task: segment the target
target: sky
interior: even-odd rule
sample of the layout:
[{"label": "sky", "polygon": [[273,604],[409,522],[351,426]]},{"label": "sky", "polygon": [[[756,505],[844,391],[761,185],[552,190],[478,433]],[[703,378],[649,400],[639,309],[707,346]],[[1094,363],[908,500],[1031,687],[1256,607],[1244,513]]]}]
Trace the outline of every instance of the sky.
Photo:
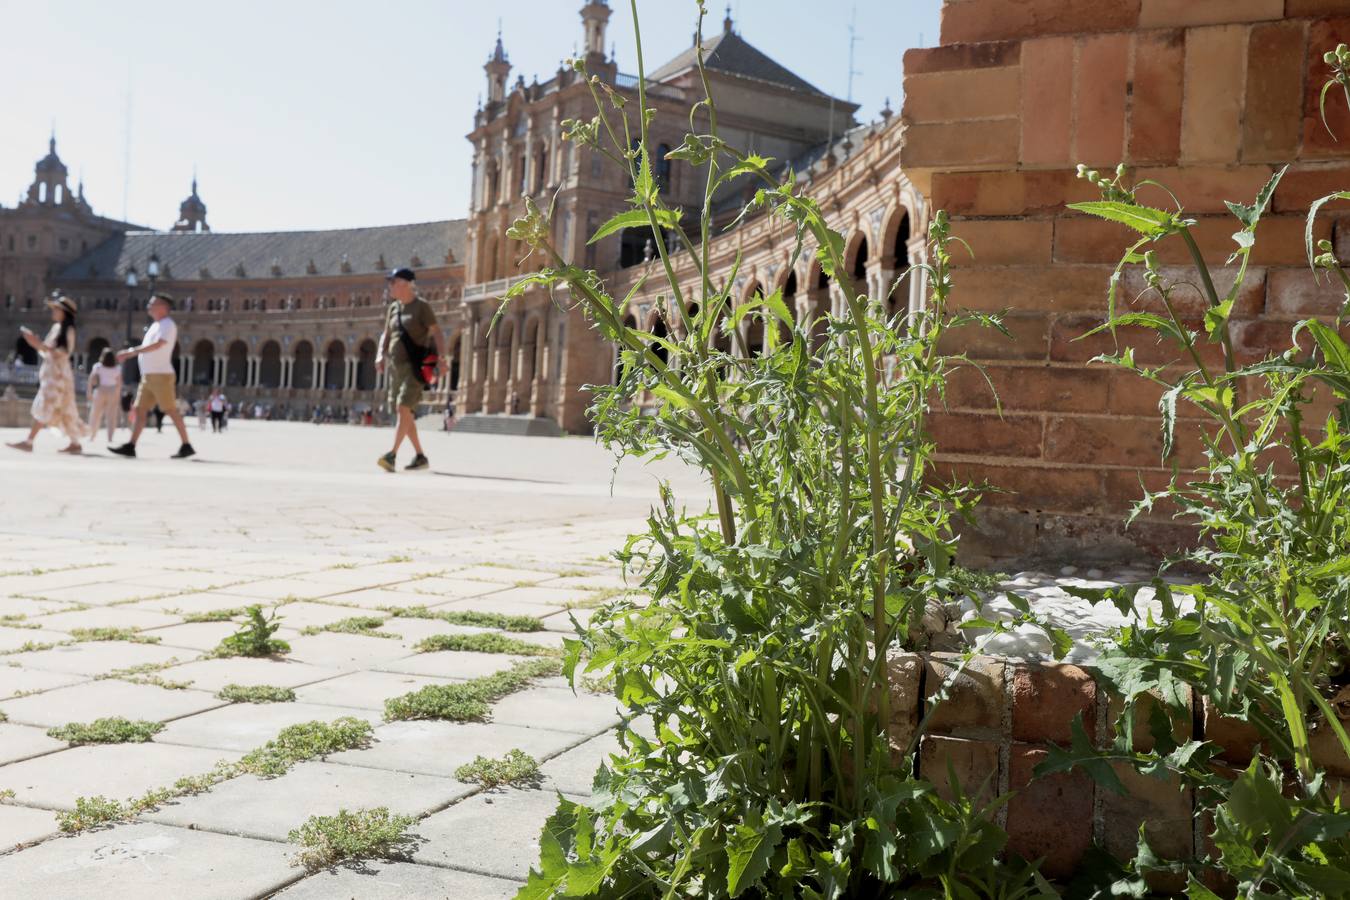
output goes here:
[{"label": "sky", "polygon": [[[0,0],[0,205],[13,206],[27,188],[53,128],[73,186],[83,176],[87,198],[97,213],[160,229],[170,227],[196,173],[213,231],[255,231],[383,225],[463,217],[467,212],[471,149],[465,138],[486,83],[482,67],[493,47],[499,23],[515,76],[548,78],[581,41],[580,0],[232,0],[227,3],[186,3],[179,0]],[[742,37],[822,90],[847,96],[852,0],[732,0],[732,16]],[[857,0],[853,96],[863,120],[874,120],[888,97],[899,110],[904,50],[937,43],[939,0]],[[695,0],[637,0],[648,71],[691,45],[696,13]],[[637,72],[630,0],[614,0],[609,32],[621,72]],[[720,30],[726,0],[711,0],[706,34]]]}]

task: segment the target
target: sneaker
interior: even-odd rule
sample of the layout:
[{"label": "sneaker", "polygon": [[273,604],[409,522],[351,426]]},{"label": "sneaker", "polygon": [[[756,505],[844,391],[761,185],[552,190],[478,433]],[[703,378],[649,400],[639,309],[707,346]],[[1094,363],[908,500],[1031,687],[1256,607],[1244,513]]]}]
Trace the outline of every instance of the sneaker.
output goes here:
[{"label": "sneaker", "polygon": [[408,471],[425,469],[429,467],[429,462],[426,456],[419,453],[414,458],[404,469]]},{"label": "sneaker", "polygon": [[395,453],[391,452],[379,458],[377,464],[383,469],[388,472],[396,472],[396,458]]},{"label": "sneaker", "polygon": [[180,459],[188,458],[195,455],[196,452],[189,442],[181,445],[179,449],[171,458]]},{"label": "sneaker", "polygon": [[136,444],[129,442],[119,446],[109,446],[108,451],[114,454],[131,458],[137,457]]}]

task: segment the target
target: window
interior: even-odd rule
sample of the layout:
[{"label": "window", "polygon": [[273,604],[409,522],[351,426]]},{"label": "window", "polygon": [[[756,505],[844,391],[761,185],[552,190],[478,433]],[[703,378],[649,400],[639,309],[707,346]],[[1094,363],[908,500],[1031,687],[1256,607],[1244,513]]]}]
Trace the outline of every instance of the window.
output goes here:
[{"label": "window", "polygon": [[27,249],[31,251],[36,249],[37,245],[37,239],[35,235],[27,235],[26,242]]},{"label": "window", "polygon": [[63,237],[59,239],[59,248],[62,252],[68,250],[69,246],[69,240]]},{"label": "window", "polygon": [[527,161],[526,157],[523,153],[518,157],[517,164],[517,195],[523,195],[526,193],[526,177]]},{"label": "window", "polygon": [[660,193],[667,193],[671,188],[671,162],[667,157],[671,149],[668,144],[662,143],[657,148],[653,162],[654,179]]}]

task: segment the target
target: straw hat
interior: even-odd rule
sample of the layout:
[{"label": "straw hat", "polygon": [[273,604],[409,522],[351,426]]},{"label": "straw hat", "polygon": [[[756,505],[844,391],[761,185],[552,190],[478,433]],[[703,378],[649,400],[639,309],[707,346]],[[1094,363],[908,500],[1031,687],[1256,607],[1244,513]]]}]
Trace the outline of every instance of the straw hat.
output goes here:
[{"label": "straw hat", "polygon": [[50,297],[45,302],[48,307],[60,309],[72,316],[77,314],[78,310],[75,301],[58,293],[55,293]]}]

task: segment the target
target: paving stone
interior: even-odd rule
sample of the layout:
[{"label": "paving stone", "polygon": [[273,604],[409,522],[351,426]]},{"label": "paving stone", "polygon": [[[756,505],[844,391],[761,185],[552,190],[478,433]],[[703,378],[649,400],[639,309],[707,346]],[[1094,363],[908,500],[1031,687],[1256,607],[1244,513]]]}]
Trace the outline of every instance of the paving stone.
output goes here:
[{"label": "paving stone", "polygon": [[402,593],[411,593],[430,598],[423,601],[426,605],[452,600],[470,598],[501,591],[509,585],[501,583],[463,579],[451,575],[410,581],[395,586],[390,589]]},{"label": "paving stone", "polygon": [[406,608],[429,605],[439,602],[438,598],[411,592],[386,589],[371,589],[345,593],[328,599],[359,606],[364,610],[380,610],[386,608]]},{"label": "paving stone", "polygon": [[20,695],[49,690],[86,681],[86,677],[68,673],[61,673],[20,667],[16,665],[0,665],[0,701]]},{"label": "paving stone", "polygon": [[67,748],[67,743],[47,737],[45,729],[12,723],[0,723],[0,766],[12,762]]},{"label": "paving stone", "polygon": [[544,630],[535,632],[511,633],[512,638],[546,647],[562,648],[566,638],[576,636],[572,634],[566,634],[561,632]]},{"label": "paving stone", "polygon": [[264,601],[274,601],[292,598],[301,600],[312,599],[335,593],[342,590],[329,584],[324,584],[291,578],[278,578],[250,582],[230,586],[227,592]]},{"label": "paving stone", "polygon": [[575,695],[569,690],[559,690],[552,688],[532,688],[514,693],[496,702],[492,708],[492,722],[497,723],[591,735],[618,724],[621,718],[617,710],[617,702],[613,697],[596,695],[579,689]]},{"label": "paving stone", "polygon": [[237,703],[175,720],[155,737],[156,742],[245,751],[261,746],[275,737],[285,727],[303,722],[320,721],[328,722],[347,716],[363,719],[377,726],[381,720],[380,714],[369,710],[294,702],[258,704]]},{"label": "paving stone", "polygon": [[505,615],[519,615],[543,618],[561,612],[563,608],[562,604],[551,606],[517,600],[504,599],[496,594],[488,595],[449,602],[431,606],[432,611],[463,611],[467,610],[494,613]]},{"label": "paving stone", "polygon": [[516,585],[522,583],[536,583],[557,577],[557,571],[547,571],[524,568],[513,568],[483,565],[479,565],[458,570],[452,573],[455,578],[492,582],[507,585]]},{"label": "paving stone", "polygon": [[73,604],[59,601],[36,600],[24,597],[0,596],[0,616],[12,616],[35,617],[69,610]]},{"label": "paving stone", "polygon": [[469,634],[490,632],[495,629],[479,627],[455,625],[442,620],[404,617],[393,617],[386,620],[380,630],[400,635],[407,644],[414,644],[434,635],[447,634]]},{"label": "paving stone", "polygon": [[0,702],[0,711],[4,711],[12,721],[46,728],[73,722],[88,722],[105,716],[120,716],[135,720],[163,721],[200,712],[223,704],[210,694],[198,689],[170,690],[149,684],[138,684],[116,679],[107,679],[87,682],[52,690],[39,694]]},{"label": "paving stone", "polygon": [[119,800],[139,796],[152,789],[170,787],[178,778],[209,772],[221,759],[236,760],[241,754],[221,750],[148,743],[139,743],[80,746],[0,767],[0,790],[13,789],[18,803],[66,810],[74,808],[76,798],[100,795]]},{"label": "paving stone", "polygon": [[[500,792],[478,794],[428,818],[419,824],[418,831],[427,841],[412,855],[415,862],[451,866],[474,872],[522,880],[526,878],[531,867],[537,864],[539,855],[539,836],[546,820],[556,809],[558,800],[554,793],[537,790],[508,789]],[[511,840],[503,840],[502,835],[511,835]]]},{"label": "paving stone", "polygon": [[594,600],[596,592],[573,588],[553,587],[549,585],[527,587],[513,587],[494,595],[494,599],[504,601],[517,601],[544,607],[557,608]]},{"label": "paving stone", "polygon": [[445,568],[434,564],[413,562],[409,563],[380,563],[365,565],[358,564],[353,568],[332,568],[307,572],[300,578],[305,581],[320,584],[331,584],[352,589],[375,587],[403,582],[429,575],[439,574]]},{"label": "paving stone", "polygon": [[544,583],[542,587],[557,587],[592,590],[592,591],[618,589],[636,589],[639,585],[626,581],[621,574],[598,573],[578,576],[563,576]]},{"label": "paving stone", "polygon": [[[240,627],[238,623],[228,621],[224,622],[207,622],[179,624],[145,631],[147,636],[160,638],[159,646],[178,648],[203,652],[214,650],[224,638],[237,632]],[[276,637],[286,638],[279,631]]]},{"label": "paving stone", "polygon": [[9,652],[31,643],[51,643],[69,640],[69,635],[63,632],[24,628],[15,628],[0,626],[0,652]]},{"label": "paving stone", "polygon": [[180,622],[181,618],[166,613],[120,607],[93,607],[89,609],[60,612],[31,618],[27,621],[45,629],[68,631],[72,628],[86,628],[109,627],[140,629],[171,625]]},{"label": "paving stone", "polygon": [[332,815],[345,808],[349,810],[386,806],[394,814],[421,815],[447,804],[473,790],[453,779],[313,761],[299,764],[279,778],[265,779],[247,775],[219,784],[209,792],[185,798],[146,816],[147,820],[233,834],[282,840],[311,815]]},{"label": "paving stone", "polygon": [[89,832],[70,838],[48,841],[19,853],[0,857],[0,883],[4,884],[6,900],[52,900],[56,898],[191,898],[195,900],[232,900],[265,895],[294,879],[297,874],[290,861],[291,849],[281,844],[186,830],[148,823],[134,823],[105,830]]},{"label": "paving stone", "polygon": [[195,654],[191,650],[122,641],[92,641],[54,647],[50,649],[14,654],[8,657],[8,661],[17,662],[23,667],[90,676],[141,665],[159,665],[176,659],[181,661],[193,658]]},{"label": "paving stone", "polygon": [[127,584],[152,589],[154,593],[172,593],[199,592],[225,588],[242,580],[238,577],[233,577],[210,571],[193,572],[174,570],[147,571],[122,581]]},{"label": "paving stone", "polygon": [[480,755],[499,759],[512,749],[519,749],[538,759],[556,755],[578,741],[578,736],[564,732],[525,728],[496,723],[464,723],[433,721],[398,721],[376,727],[374,745],[361,750],[345,751],[331,756],[330,761],[362,766],[451,777],[461,765],[471,762]]},{"label": "paving stone", "polygon": [[[57,832],[58,826],[55,814],[49,810],[0,804],[0,853],[4,853],[19,845],[39,840]],[[3,858],[0,858],[0,867],[3,867]]]},{"label": "paving stone", "polygon": [[385,700],[417,690],[429,684],[449,684],[461,679],[450,679],[389,672],[361,671],[302,687],[296,690],[297,699],[303,702],[383,711]]},{"label": "paving stone", "polygon": [[340,670],[310,665],[306,663],[284,659],[235,657],[229,658],[202,660],[172,667],[160,673],[161,677],[171,680],[191,680],[196,688],[214,692],[229,684],[293,687],[318,681],[341,674]]},{"label": "paving stone", "polygon": [[290,641],[292,649],[288,657],[299,661],[347,670],[371,668],[389,662],[406,658],[415,652],[411,645],[403,640],[344,633],[325,632],[313,635],[302,635]]},{"label": "paving stone", "polygon": [[333,900],[337,898],[359,898],[367,900],[493,900],[514,898],[522,886],[519,882],[432,866],[395,862],[366,862],[359,867],[339,867],[314,874],[276,895],[279,900]]},{"label": "paving stone", "polygon": [[[345,606],[305,602],[287,603],[275,609],[279,621],[284,627],[300,630],[310,627],[323,627],[345,619],[366,614],[362,609]],[[270,614],[272,608],[264,607],[264,614]]]},{"label": "paving stone", "polygon": [[178,616],[207,613],[227,609],[242,609],[254,602],[245,597],[215,592],[198,592],[144,600],[117,607],[118,610],[142,610],[167,613]]},{"label": "paving stone", "polygon": [[29,593],[45,599],[102,606],[114,603],[147,598],[168,592],[165,588],[115,582],[101,582],[97,583],[49,589]]},{"label": "paving stone", "polygon": [[595,613],[596,609],[574,609],[563,611],[543,618],[544,627],[549,630],[563,632],[569,635],[576,635],[576,625],[573,624],[573,620],[583,628],[587,626]]},{"label": "paving stone", "polygon": [[[45,592],[72,586],[100,583],[114,577],[115,573],[112,567],[99,565],[75,568],[41,574],[17,574],[0,577],[0,592],[7,594],[41,595]],[[27,566],[32,569],[32,560]]]},{"label": "paving stone", "polygon": [[577,796],[587,796],[591,794],[594,776],[601,763],[610,764],[610,754],[626,754],[613,731],[602,735],[570,749],[558,756],[543,763],[540,768],[545,780],[541,786],[545,791],[554,791]]},{"label": "paving stone", "polygon": [[404,659],[383,663],[378,668],[385,671],[449,678],[471,679],[492,674],[510,668],[513,663],[527,657],[504,654],[483,653],[471,651],[443,651],[438,652],[414,654]]}]

